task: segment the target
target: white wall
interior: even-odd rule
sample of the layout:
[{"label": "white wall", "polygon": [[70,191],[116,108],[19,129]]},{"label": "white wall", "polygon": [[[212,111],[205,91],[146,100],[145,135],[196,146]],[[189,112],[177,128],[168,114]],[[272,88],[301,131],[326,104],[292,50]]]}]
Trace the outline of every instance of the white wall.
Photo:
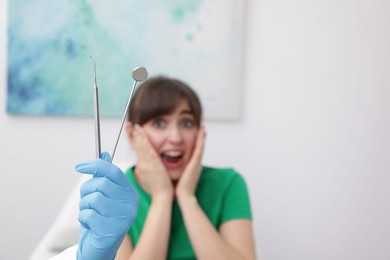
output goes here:
[{"label": "white wall", "polygon": [[[242,86],[244,93],[243,118],[238,122],[207,122],[207,142],[205,162],[213,165],[234,166],[245,176],[251,191],[256,239],[267,260],[376,259],[390,259],[390,191],[389,187],[390,145],[390,2],[386,0],[296,0],[248,0],[245,76]],[[68,191],[76,181],[77,175],[72,168],[76,163],[94,157],[93,130],[93,119],[67,118],[47,118],[12,116],[6,114],[5,16],[6,2],[2,0],[0,8],[0,87],[0,129],[1,172],[0,259],[26,259],[55,217]],[[102,121],[103,148],[111,150],[120,124],[119,119]],[[118,161],[130,158],[127,142],[122,137],[117,156]]]}]

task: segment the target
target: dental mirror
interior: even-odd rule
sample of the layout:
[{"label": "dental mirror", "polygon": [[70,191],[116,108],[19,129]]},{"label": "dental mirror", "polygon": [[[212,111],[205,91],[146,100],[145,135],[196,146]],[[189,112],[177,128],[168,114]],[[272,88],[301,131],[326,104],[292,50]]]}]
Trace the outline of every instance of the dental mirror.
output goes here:
[{"label": "dental mirror", "polygon": [[137,67],[133,69],[132,76],[134,80],[138,82],[142,81],[146,79],[148,75],[148,73],[145,67]]},{"label": "dental mirror", "polygon": [[111,161],[112,163],[115,153],[121,134],[125,120],[126,120],[128,109],[130,105],[133,94],[136,87],[137,83],[146,79],[148,75],[146,68],[142,67],[137,67],[133,69],[132,76],[135,81],[132,88],[125,110],[122,120],[121,126],[117,138],[111,157]]}]

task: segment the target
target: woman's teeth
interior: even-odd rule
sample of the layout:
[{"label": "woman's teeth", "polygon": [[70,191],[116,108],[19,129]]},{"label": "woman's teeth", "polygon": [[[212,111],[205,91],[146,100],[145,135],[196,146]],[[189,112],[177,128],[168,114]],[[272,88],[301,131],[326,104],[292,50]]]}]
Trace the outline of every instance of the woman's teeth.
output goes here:
[{"label": "woman's teeth", "polygon": [[178,151],[171,151],[169,152],[163,153],[163,156],[166,157],[172,157],[174,158],[181,157],[183,153]]}]

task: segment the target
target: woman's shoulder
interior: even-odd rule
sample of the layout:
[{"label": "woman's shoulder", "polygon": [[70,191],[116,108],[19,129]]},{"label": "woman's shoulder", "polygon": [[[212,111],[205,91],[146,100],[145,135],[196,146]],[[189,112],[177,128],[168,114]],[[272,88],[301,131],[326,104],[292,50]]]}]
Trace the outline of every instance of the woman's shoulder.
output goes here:
[{"label": "woman's shoulder", "polygon": [[202,168],[202,174],[217,174],[232,175],[239,174],[234,168],[230,167],[223,167],[225,168],[217,167],[213,167],[205,165]]},{"label": "woman's shoulder", "polygon": [[201,178],[205,181],[213,181],[220,182],[220,183],[225,181],[229,182],[235,179],[242,179],[242,178],[241,174],[231,167],[225,168],[212,167],[208,166],[203,166],[202,171]]},{"label": "woman's shoulder", "polygon": [[197,196],[202,197],[202,199],[207,200],[212,196],[216,202],[219,198],[225,201],[225,196],[236,198],[241,198],[246,197],[247,192],[247,188],[246,183],[242,175],[233,168],[220,168],[204,166],[198,183],[197,190]]}]

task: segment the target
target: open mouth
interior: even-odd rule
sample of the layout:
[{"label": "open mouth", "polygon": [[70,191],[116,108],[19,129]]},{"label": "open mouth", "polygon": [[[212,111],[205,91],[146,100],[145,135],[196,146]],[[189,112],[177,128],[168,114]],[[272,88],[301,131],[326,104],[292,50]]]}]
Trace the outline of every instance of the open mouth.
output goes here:
[{"label": "open mouth", "polygon": [[161,155],[162,160],[166,166],[171,167],[173,167],[178,166],[178,165],[183,157],[183,152],[177,151],[171,151],[163,153]]}]

